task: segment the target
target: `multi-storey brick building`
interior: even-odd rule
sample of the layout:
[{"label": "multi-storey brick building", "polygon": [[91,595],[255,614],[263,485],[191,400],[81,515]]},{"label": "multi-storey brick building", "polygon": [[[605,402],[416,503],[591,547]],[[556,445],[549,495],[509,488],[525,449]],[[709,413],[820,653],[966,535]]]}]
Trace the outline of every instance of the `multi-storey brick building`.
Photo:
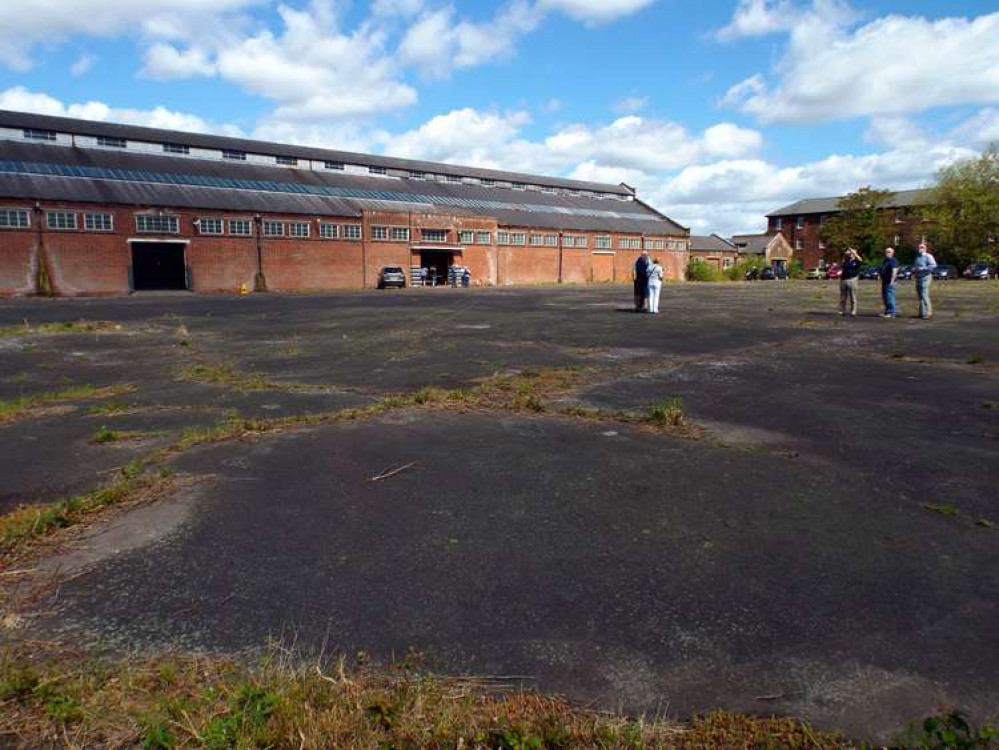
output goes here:
[{"label": "multi-storey brick building", "polygon": [[474,284],[498,285],[551,282],[581,283],[629,280],[634,259],[643,247],[658,254],[672,278],[682,278],[688,261],[689,231],[639,200],[630,187],[138,127],[0,111],[0,294],[112,294],[152,288],[185,289],[202,292],[234,291],[246,286],[282,292],[373,287],[383,266],[428,267],[442,277],[450,265],[468,266]]},{"label": "multi-storey brick building", "polygon": [[[821,226],[832,216],[840,212],[839,205],[840,197],[802,200],[768,214],[768,234],[772,236],[781,233],[795,251],[795,259],[800,260],[805,268],[813,268],[824,264],[826,248],[820,236]],[[883,207],[884,223],[882,230],[887,242],[897,248],[914,247],[923,239],[926,227],[920,209],[928,204],[929,190],[908,190],[894,193],[891,200]]]}]

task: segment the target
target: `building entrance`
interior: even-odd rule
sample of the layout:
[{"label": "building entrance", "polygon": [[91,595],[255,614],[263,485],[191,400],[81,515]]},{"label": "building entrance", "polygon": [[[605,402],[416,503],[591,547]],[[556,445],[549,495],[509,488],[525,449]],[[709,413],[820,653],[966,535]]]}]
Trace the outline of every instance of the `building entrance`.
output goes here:
[{"label": "building entrance", "polygon": [[420,254],[420,265],[428,270],[427,283],[430,285],[435,278],[436,285],[443,285],[447,283],[448,277],[448,270],[455,262],[455,256],[452,251],[430,250],[422,250]]},{"label": "building entrance", "polygon": [[151,290],[184,290],[188,288],[185,258],[186,243],[162,242],[133,242],[131,246],[133,286],[134,291]]}]

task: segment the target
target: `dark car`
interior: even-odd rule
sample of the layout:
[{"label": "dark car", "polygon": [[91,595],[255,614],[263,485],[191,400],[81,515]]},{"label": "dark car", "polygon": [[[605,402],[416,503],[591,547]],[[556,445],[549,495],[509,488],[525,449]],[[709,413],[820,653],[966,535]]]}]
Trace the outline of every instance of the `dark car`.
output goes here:
[{"label": "dark car", "polygon": [[766,266],[760,269],[759,278],[761,280],[775,280],[777,276],[773,267],[770,266]]},{"label": "dark car", "polygon": [[903,265],[898,268],[897,280],[907,280],[912,279],[913,275],[913,267],[910,265]]},{"label": "dark car", "polygon": [[948,280],[958,278],[958,273],[955,266],[944,264],[938,264],[932,273],[932,277],[936,280]]},{"label": "dark car", "polygon": [[981,261],[972,264],[967,267],[963,274],[964,278],[975,280],[987,280],[995,275],[995,271],[987,262]]},{"label": "dark car", "polygon": [[877,266],[864,266],[860,271],[858,277],[863,280],[876,280],[880,278],[880,268]]},{"label": "dark car", "polygon": [[382,268],[379,274],[377,287],[381,289],[390,287],[405,288],[405,273],[401,267],[387,267]]},{"label": "dark car", "polygon": [[835,263],[826,268],[826,279],[838,279],[842,277],[842,267],[839,263]]}]

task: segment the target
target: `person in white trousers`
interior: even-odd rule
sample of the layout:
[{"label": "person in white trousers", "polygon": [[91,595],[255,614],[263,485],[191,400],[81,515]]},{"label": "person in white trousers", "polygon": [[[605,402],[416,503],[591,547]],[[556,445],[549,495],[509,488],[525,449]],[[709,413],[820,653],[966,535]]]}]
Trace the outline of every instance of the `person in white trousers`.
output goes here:
[{"label": "person in white trousers", "polygon": [[659,301],[664,271],[657,258],[654,258],[648,270],[648,312],[651,314],[659,314]]}]

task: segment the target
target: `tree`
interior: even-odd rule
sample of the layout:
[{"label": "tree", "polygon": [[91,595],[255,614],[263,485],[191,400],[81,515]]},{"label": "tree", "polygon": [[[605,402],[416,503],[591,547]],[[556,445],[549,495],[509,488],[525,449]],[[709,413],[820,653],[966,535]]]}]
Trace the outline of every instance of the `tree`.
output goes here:
[{"label": "tree", "polygon": [[999,144],[993,143],[979,156],[962,160],[942,169],[938,174],[937,183],[932,192],[931,205],[925,210],[931,222],[929,234],[934,245],[949,255],[962,266],[978,260],[999,261],[999,156]]},{"label": "tree", "polygon": [[842,197],[837,204],[838,212],[824,221],[820,229],[820,237],[826,246],[826,259],[831,260],[839,257],[849,247],[856,248],[864,258],[868,260],[881,255],[886,244],[884,230],[887,207],[895,196],[891,191],[874,189],[868,186]]}]

